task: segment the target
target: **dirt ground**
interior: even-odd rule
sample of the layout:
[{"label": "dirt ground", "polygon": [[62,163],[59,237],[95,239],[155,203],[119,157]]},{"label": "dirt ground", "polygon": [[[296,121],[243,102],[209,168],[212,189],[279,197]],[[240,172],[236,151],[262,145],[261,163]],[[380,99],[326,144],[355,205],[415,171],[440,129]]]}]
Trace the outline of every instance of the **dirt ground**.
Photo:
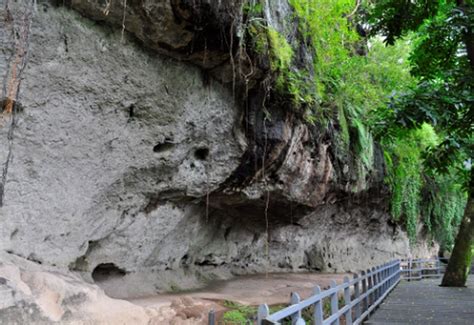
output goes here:
[{"label": "dirt ground", "polygon": [[329,287],[331,280],[336,280],[337,284],[342,283],[344,276],[350,274],[339,274],[303,273],[289,274],[280,274],[240,276],[226,281],[217,281],[207,287],[200,290],[189,292],[164,294],[134,299],[129,299],[131,303],[147,308],[152,308],[160,311],[160,321],[164,324],[188,324],[185,320],[192,320],[189,324],[207,324],[207,314],[213,308],[219,316],[225,310],[224,301],[230,301],[242,304],[255,306],[264,303],[271,305],[284,304],[288,303],[292,292],[296,292],[304,299],[310,296],[314,287],[318,285],[323,289]]}]

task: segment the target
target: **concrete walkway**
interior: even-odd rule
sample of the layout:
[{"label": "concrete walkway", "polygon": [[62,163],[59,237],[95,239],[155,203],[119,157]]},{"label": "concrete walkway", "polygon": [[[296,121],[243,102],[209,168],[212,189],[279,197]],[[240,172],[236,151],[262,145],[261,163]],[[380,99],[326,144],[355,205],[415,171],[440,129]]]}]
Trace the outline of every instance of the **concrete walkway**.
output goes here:
[{"label": "concrete walkway", "polygon": [[379,325],[391,325],[414,324],[426,325],[430,324],[437,325],[445,324],[462,325],[474,325],[474,275],[470,275],[466,288],[453,288],[439,287],[441,279],[428,279],[408,282],[403,280],[400,283],[375,312],[364,324]]}]

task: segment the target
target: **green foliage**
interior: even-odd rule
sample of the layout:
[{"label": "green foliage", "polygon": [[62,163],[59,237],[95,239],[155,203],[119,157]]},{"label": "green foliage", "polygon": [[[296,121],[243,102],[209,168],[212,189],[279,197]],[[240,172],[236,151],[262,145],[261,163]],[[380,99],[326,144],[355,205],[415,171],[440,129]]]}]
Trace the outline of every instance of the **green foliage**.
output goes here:
[{"label": "green foliage", "polygon": [[[395,0],[363,1],[362,13],[368,9],[372,33],[385,36],[385,42],[394,46],[386,47],[379,35],[367,40],[356,33],[353,19],[348,19],[348,14],[354,11],[356,2],[352,0],[290,0],[301,34],[314,51],[314,75],[294,68],[295,52],[287,37],[257,18],[248,27],[255,51],[270,58],[270,66],[276,81],[276,89],[280,94],[289,95],[296,107],[312,107],[306,114],[307,120],[313,123],[336,119],[338,147],[355,158],[358,180],[355,190],[360,190],[374,165],[373,133],[382,142],[388,172],[387,181],[392,191],[391,213],[394,219],[405,223],[410,239],[415,240],[417,224],[421,217],[434,236],[447,247],[451,245],[465,200],[465,192],[457,190],[462,182],[460,177],[443,178],[438,172],[446,172],[450,175],[463,175],[462,168],[454,169],[449,166],[473,156],[474,78],[470,75],[466,53],[462,46],[463,33],[472,22],[472,14],[453,9],[453,1],[415,1]],[[264,10],[260,7],[246,9],[248,14],[261,15]],[[365,55],[358,54],[356,50],[362,43],[368,50]],[[430,164],[436,167],[437,172],[428,168]],[[421,197],[430,192],[426,200]],[[452,190],[442,192],[440,188]],[[423,123],[433,124],[433,128]]]},{"label": "green foliage", "polygon": [[351,54],[350,45],[358,40],[358,36],[344,16],[354,8],[354,1],[350,0],[341,0],[337,1],[329,0],[290,0],[290,3],[293,7],[299,20],[299,24],[300,30],[306,39],[308,39],[313,46],[316,54],[314,65],[318,95],[319,98],[324,96],[327,88],[333,88],[332,83],[337,82],[344,70],[341,64],[345,62]]},{"label": "green foliage", "polygon": [[[396,46],[390,48],[384,47],[380,40],[372,40],[367,56],[352,56],[343,63],[344,72],[341,76],[332,96],[339,105],[344,108],[344,115],[339,114],[339,122],[342,130],[341,135],[343,141],[347,141],[347,132],[354,138],[348,143],[352,143],[359,162],[359,177],[364,178],[366,173],[371,169],[373,158],[373,141],[372,136],[367,126],[369,113],[376,107],[384,106],[393,90],[404,89],[414,83],[414,79],[410,76],[407,56],[410,46],[410,41],[397,42]],[[349,132],[345,131],[345,117]]]},{"label": "green foliage", "polygon": [[[398,38],[411,32],[414,45],[410,55],[411,73],[417,80],[417,84],[394,93],[389,106],[382,106],[373,112],[378,121],[373,124],[377,136],[387,144],[396,146],[400,139],[407,138],[403,152],[389,152],[392,171],[391,185],[394,192],[392,200],[392,212],[395,217],[403,216],[407,218],[407,227],[409,234],[413,236],[413,223],[414,215],[423,213],[425,224],[444,249],[451,249],[454,239],[454,235],[463,215],[466,202],[466,192],[472,172],[469,162],[474,155],[474,59],[469,60],[469,55],[474,58],[474,47],[470,49],[466,44],[473,44],[474,9],[472,1],[455,1],[451,0],[425,1],[384,0],[375,2],[370,14],[373,33],[382,33],[390,45]],[[413,130],[419,129],[425,123],[431,124],[439,136],[438,140],[418,148],[411,146]],[[410,189],[400,180],[409,176],[415,180]],[[422,194],[423,200],[417,204],[412,198],[417,193]],[[418,174],[425,176],[413,178],[412,174],[417,164],[420,168]]]},{"label": "green foliage", "polygon": [[411,46],[410,40],[397,42],[395,47],[389,48],[385,47],[380,40],[374,39],[370,41],[368,54],[364,56],[357,55],[353,46],[359,42],[365,42],[356,32],[346,17],[348,13],[354,11],[354,1],[348,0],[333,1],[329,0],[292,0],[291,3],[299,19],[301,31],[313,46],[316,54],[314,69],[316,73],[316,87],[322,106],[328,109],[335,108],[340,128],[340,147],[345,148],[346,152],[354,151],[360,181],[365,179],[373,164],[373,141],[372,136],[367,126],[367,114],[376,107],[384,105],[393,90],[404,90],[409,85],[413,85],[415,79],[410,76],[408,61],[408,56]]},{"label": "green foliage", "polygon": [[454,241],[454,236],[463,214],[467,196],[466,192],[462,190],[462,184],[454,171],[448,174],[435,173],[426,167],[424,154],[428,148],[436,146],[441,141],[434,128],[427,124],[423,124],[419,129],[398,129],[398,133],[389,137],[385,137],[382,143],[384,147],[388,173],[387,182],[392,190],[391,209],[391,214],[394,220],[404,220],[410,240],[414,242],[416,238],[416,227],[422,215],[425,224],[429,231],[440,244],[442,248],[450,250]]},{"label": "green foliage", "polygon": [[292,62],[293,56],[293,50],[289,43],[287,42],[286,38],[277,31],[271,27],[267,27],[268,38],[269,40],[270,50],[271,68],[273,72],[277,72],[278,76],[276,82],[277,90],[283,91],[285,86],[288,79],[290,68]]},{"label": "green foliage", "polygon": [[407,31],[416,30],[426,19],[435,16],[440,5],[440,1],[426,0],[411,1],[403,0],[378,0],[372,4],[370,10],[371,14],[369,20],[372,26],[372,33],[375,35],[383,35],[388,44],[394,44],[396,39],[406,35]]},{"label": "green foliage", "polygon": [[418,84],[407,91],[398,93],[393,99],[389,109],[380,114],[386,126],[381,132],[386,134],[401,127],[416,128],[423,123],[431,123],[445,138],[435,147],[430,148],[428,161],[429,167],[445,173],[449,172],[451,166],[465,170],[464,181],[466,185],[470,171],[463,167],[465,160],[474,156],[474,61],[469,62],[469,54],[474,57],[474,47],[470,48],[465,44],[473,45],[474,7],[472,2],[462,7],[456,7],[456,1],[432,1],[427,8],[422,7],[425,1],[414,1],[407,9],[407,14],[416,18],[413,23],[385,19],[383,14],[386,10],[397,9],[404,0],[385,0],[375,6],[372,15],[375,19],[374,30],[383,31],[390,43],[390,37],[398,37],[410,30],[414,31],[416,36],[415,46],[410,57],[413,75],[419,78]]},{"label": "green foliage", "polygon": [[223,323],[225,324],[234,325],[247,324],[247,319],[245,314],[238,310],[232,310],[225,312],[223,318]]},{"label": "green foliage", "polygon": [[257,16],[262,14],[263,12],[263,7],[261,3],[258,2],[254,3],[245,3],[243,7],[243,13],[249,16]]},{"label": "green foliage", "polygon": [[[240,325],[253,324],[252,319],[256,316],[258,308],[257,306],[251,306],[240,304],[240,303],[228,300],[225,300],[223,305],[230,310],[225,312],[223,316],[223,324],[228,325]],[[286,307],[285,305],[273,305],[269,307],[271,314],[282,309]]]},{"label": "green foliage", "polygon": [[398,137],[383,142],[386,157],[390,157],[387,162],[387,166],[388,172],[387,181],[390,186],[392,191],[391,210],[391,214],[394,220],[399,220],[403,216],[407,230],[408,235],[411,241],[416,240],[416,228],[420,214],[420,198],[424,183],[422,177],[423,165],[422,152],[430,145],[436,144],[437,138],[433,128],[426,124],[419,129],[411,130],[407,132],[400,132]]},{"label": "green foliage", "polygon": [[[456,11],[452,12],[453,6],[443,5],[437,15],[428,20],[421,27],[418,33],[418,39],[411,57],[412,67],[413,74],[430,78],[440,76],[442,76],[444,70],[452,69],[456,64],[456,54],[462,41],[462,24],[459,24],[459,20],[462,20],[462,16]],[[448,19],[450,24],[445,24]]]},{"label": "green foliage", "polygon": [[314,89],[311,85],[311,79],[308,73],[297,69],[293,66],[294,52],[292,47],[288,42],[285,36],[272,27],[266,24],[261,16],[263,11],[262,5],[258,3],[247,8],[248,5],[244,6],[244,12],[250,17],[248,26],[246,27],[246,31],[250,37],[254,51],[263,56],[267,56],[270,61],[270,69],[275,76],[275,85],[277,92],[283,95],[289,95],[295,107],[298,108],[305,104],[307,106],[315,103]]},{"label": "green foliage", "polygon": [[249,324],[250,320],[257,312],[257,307],[244,305],[233,301],[225,300],[223,305],[231,310],[225,312],[223,316],[223,323],[227,325],[238,325]]},{"label": "green foliage", "polygon": [[462,219],[467,200],[467,193],[463,191],[462,186],[455,177],[455,173],[449,174],[436,174],[432,176],[432,184],[427,186],[425,198],[424,215],[426,216],[425,223],[435,238],[440,244],[441,249],[450,251],[454,244],[454,237],[458,227]]}]

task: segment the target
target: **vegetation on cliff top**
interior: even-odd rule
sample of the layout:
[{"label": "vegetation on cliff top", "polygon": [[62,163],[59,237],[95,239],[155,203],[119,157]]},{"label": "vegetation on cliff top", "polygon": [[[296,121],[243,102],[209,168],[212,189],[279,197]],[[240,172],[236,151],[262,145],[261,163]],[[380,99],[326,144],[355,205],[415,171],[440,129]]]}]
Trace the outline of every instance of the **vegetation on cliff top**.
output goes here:
[{"label": "vegetation on cliff top", "polygon": [[[275,90],[292,98],[295,108],[305,110],[309,122],[318,123],[326,127],[333,122],[338,130],[339,147],[355,157],[359,180],[365,180],[373,167],[373,136],[378,138],[383,148],[387,169],[386,181],[392,192],[391,212],[393,219],[404,224],[412,242],[416,241],[418,221],[423,221],[427,229],[445,250],[452,248],[454,235],[461,220],[467,196],[457,169],[451,167],[443,173],[426,165],[426,154],[446,144],[446,130],[421,123],[409,130],[394,121],[398,107],[410,104],[402,100],[413,97],[431,74],[438,75],[440,65],[455,65],[455,59],[445,60],[440,52],[445,52],[449,45],[442,42],[434,43],[438,39],[426,37],[428,32],[439,27],[439,34],[454,32],[446,27],[442,28],[450,9],[446,1],[440,1],[446,10],[439,11],[429,23],[423,23],[422,9],[435,10],[426,4],[416,2],[412,5],[415,13],[412,17],[405,17],[408,24],[423,27],[415,33],[403,32],[403,38],[389,34],[386,40],[393,45],[388,47],[383,44],[381,35],[385,30],[381,26],[391,19],[390,15],[404,14],[404,8],[394,11],[387,7],[398,1],[380,1],[375,7],[372,1],[334,0],[290,0],[294,13],[288,20],[296,20],[304,42],[312,47],[314,53],[313,76],[294,67],[295,53],[294,46],[277,30],[260,22],[250,26],[250,34],[259,53],[267,53],[271,61],[271,70],[275,76]],[[370,39],[362,26],[367,27],[367,14],[372,11],[371,23],[380,28]],[[265,6],[262,1],[247,10],[255,15],[261,15]],[[421,55],[423,49],[431,49],[430,45],[439,45],[426,56]],[[457,98],[453,105],[457,105],[466,98]],[[435,94],[428,89],[422,89],[430,96]],[[353,190],[360,190],[360,183]],[[411,92],[411,97],[402,96]],[[416,98],[419,104],[423,98]],[[446,93],[437,95],[444,98]]]}]

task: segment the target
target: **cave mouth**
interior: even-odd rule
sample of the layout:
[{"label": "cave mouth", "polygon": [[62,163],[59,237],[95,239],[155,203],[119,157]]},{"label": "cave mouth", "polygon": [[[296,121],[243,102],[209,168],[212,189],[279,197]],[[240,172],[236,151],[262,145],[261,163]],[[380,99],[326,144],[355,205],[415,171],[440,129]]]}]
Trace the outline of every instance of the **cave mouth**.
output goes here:
[{"label": "cave mouth", "polygon": [[121,278],[125,276],[127,273],[126,271],[118,267],[113,263],[102,263],[97,265],[94,269],[92,273],[92,277],[95,283],[96,282],[103,282],[108,280]]}]

